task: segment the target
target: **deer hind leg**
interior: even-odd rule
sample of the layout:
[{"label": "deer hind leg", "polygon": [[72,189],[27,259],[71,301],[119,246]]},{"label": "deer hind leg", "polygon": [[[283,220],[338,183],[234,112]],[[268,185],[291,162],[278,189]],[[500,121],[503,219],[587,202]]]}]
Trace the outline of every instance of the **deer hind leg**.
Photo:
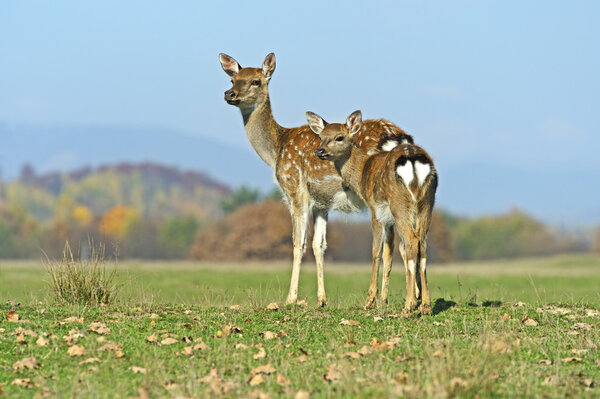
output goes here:
[{"label": "deer hind leg", "polygon": [[374,216],[372,219],[372,232],[373,236],[372,247],[372,270],[369,288],[364,308],[369,309],[374,307],[376,303],[377,292],[378,288],[379,270],[381,266],[382,250],[383,252],[382,240],[384,232],[384,227]]},{"label": "deer hind leg", "polygon": [[308,225],[308,218],[309,214],[308,207],[291,204],[290,209],[292,218],[293,240],[293,260],[292,273],[289,292],[287,297],[286,304],[293,304],[297,303],[300,268],[305,249],[307,229]]},{"label": "deer hind leg", "polygon": [[406,285],[407,289],[405,302],[405,306],[402,312],[402,317],[410,317],[412,313],[417,307],[417,302],[415,293],[418,252],[418,243],[411,231],[407,231],[403,236],[407,238],[404,240],[406,261],[406,281],[407,279]]},{"label": "deer hind leg", "polygon": [[313,209],[313,216],[314,231],[313,240],[313,252],[315,257],[317,272],[317,281],[318,287],[317,298],[318,306],[325,307],[327,303],[324,280],[324,254],[327,246],[326,239],[326,230],[328,214],[327,210],[319,210]]},{"label": "deer hind leg", "polygon": [[428,315],[432,314],[430,295],[428,288],[427,282],[426,267],[427,260],[426,249],[426,242],[424,238],[420,243],[419,254],[419,274],[421,283],[422,301],[420,309],[423,314]]},{"label": "deer hind leg", "polygon": [[392,225],[388,225],[390,226],[385,226],[383,241],[383,261],[384,269],[382,281],[381,300],[382,303],[386,304],[388,303],[389,281],[392,265],[393,252],[394,240],[394,229]]}]

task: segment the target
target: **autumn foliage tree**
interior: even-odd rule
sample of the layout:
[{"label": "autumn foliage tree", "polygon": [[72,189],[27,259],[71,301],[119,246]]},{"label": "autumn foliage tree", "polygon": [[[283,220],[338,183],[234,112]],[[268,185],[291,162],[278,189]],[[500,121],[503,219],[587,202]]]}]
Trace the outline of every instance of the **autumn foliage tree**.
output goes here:
[{"label": "autumn foliage tree", "polygon": [[263,202],[246,205],[238,208],[230,214],[198,233],[190,252],[192,258],[200,260],[251,260],[284,259],[292,257],[291,223],[289,213],[284,204],[273,200],[268,200]]}]

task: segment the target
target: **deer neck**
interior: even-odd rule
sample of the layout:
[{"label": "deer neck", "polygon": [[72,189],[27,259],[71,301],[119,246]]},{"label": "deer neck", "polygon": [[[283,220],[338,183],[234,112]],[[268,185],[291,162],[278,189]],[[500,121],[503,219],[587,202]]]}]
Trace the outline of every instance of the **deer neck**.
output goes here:
[{"label": "deer neck", "polygon": [[352,145],[349,156],[334,162],[335,166],[343,181],[347,185],[356,193],[362,197],[362,191],[360,186],[362,174],[368,156]]},{"label": "deer neck", "polygon": [[278,151],[279,139],[281,128],[274,119],[269,98],[267,97],[266,101],[261,104],[254,107],[241,109],[245,128],[249,141],[262,160],[274,170]]}]

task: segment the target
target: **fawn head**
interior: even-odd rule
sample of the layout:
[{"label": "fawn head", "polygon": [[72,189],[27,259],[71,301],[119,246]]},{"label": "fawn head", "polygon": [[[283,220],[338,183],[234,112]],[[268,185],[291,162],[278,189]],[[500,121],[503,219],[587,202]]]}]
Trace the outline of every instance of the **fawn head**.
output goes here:
[{"label": "fawn head", "polygon": [[352,113],[347,119],[345,124],[333,123],[329,124],[316,114],[309,111],[305,114],[311,130],[319,136],[321,140],[321,145],[316,149],[316,154],[320,159],[334,161],[346,159],[350,156],[351,150],[354,144],[353,137],[360,129],[362,124],[362,115],[359,110]]},{"label": "fawn head", "polygon": [[220,53],[219,58],[223,70],[231,77],[232,87],[224,93],[224,98],[227,103],[242,108],[252,108],[268,99],[268,83],[275,69],[275,55],[271,53],[267,55],[263,62],[262,68],[242,68],[236,60],[226,54]]}]

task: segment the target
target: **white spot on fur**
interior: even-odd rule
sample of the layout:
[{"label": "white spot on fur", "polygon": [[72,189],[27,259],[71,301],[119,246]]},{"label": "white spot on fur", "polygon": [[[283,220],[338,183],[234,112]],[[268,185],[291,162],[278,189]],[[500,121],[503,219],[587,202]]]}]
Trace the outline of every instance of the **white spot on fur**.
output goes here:
[{"label": "white spot on fur", "polygon": [[405,139],[402,140],[402,144],[410,144],[410,141],[409,140],[405,138]]},{"label": "white spot on fur", "polygon": [[416,160],[415,165],[415,173],[417,177],[419,186],[422,186],[425,180],[431,171],[431,166],[427,163],[422,163]]},{"label": "white spot on fur", "polygon": [[378,221],[386,226],[388,226],[394,224],[394,219],[388,204],[386,203],[378,203],[376,206],[375,211],[375,215]]},{"label": "white spot on fur", "polygon": [[287,155],[288,159],[291,159],[291,153],[288,153]]},{"label": "white spot on fur", "polygon": [[374,148],[370,149],[367,153],[367,155],[372,155],[376,153],[378,151]]},{"label": "white spot on fur", "polygon": [[283,167],[284,172],[286,170],[288,170],[291,166],[291,164],[290,163],[286,163]]},{"label": "white spot on fur", "polygon": [[399,145],[398,141],[394,140],[388,140],[383,144],[382,149],[384,151],[389,151]]}]

